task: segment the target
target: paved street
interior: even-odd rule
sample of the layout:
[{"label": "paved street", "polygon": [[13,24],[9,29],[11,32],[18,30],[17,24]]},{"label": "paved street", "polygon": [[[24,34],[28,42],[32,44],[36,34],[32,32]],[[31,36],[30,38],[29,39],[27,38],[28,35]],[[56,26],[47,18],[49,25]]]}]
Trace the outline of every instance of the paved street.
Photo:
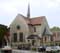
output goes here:
[{"label": "paved street", "polygon": [[[20,50],[12,50],[12,53],[48,53],[46,52],[38,52],[32,51]],[[54,53],[60,53],[60,52],[53,52]],[[49,51],[49,53],[50,53],[50,52]],[[52,52],[51,52],[51,53],[52,53]]]},{"label": "paved street", "polygon": [[[12,50],[12,53],[48,53],[46,52],[37,52],[33,51],[21,50]],[[60,52],[47,52],[50,53],[60,53]],[[1,50],[0,52],[1,53]]]},{"label": "paved street", "polygon": [[21,50],[12,50],[12,53],[42,53],[40,52],[31,51]]}]

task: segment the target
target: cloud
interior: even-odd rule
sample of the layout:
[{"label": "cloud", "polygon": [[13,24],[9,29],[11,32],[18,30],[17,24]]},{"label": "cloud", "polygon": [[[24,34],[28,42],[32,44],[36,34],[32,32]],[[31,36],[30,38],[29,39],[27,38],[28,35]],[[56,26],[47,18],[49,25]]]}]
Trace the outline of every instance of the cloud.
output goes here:
[{"label": "cloud", "polygon": [[[30,11],[31,11],[31,17],[34,17],[34,16],[40,16],[41,15],[41,16],[47,16],[48,22],[50,24],[51,27],[53,24],[55,24],[56,19],[58,20],[60,16],[59,14],[60,14],[60,0],[0,0],[0,23],[3,23],[9,25],[9,23],[11,23],[11,21],[13,21],[13,20],[17,14],[20,13],[26,16],[27,13],[27,6],[29,1],[30,2],[30,6],[31,8],[30,8],[31,10]],[[56,22],[56,25],[59,25],[59,21]],[[55,19],[54,22],[53,21],[52,19]],[[6,19],[6,20],[3,20],[3,19]],[[7,22],[6,20],[8,20]],[[3,22],[3,21],[5,21]],[[57,18],[56,18],[57,17]],[[55,18],[56,18],[56,19]],[[3,20],[3,21],[2,20]]]},{"label": "cloud", "polygon": [[40,0],[40,5],[45,8],[56,8],[60,6],[60,0]]}]

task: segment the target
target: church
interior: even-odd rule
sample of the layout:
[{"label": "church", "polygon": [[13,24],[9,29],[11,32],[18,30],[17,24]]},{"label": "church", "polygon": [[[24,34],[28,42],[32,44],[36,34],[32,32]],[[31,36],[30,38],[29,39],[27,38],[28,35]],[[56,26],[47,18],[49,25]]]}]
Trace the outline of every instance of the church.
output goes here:
[{"label": "church", "polygon": [[[38,46],[43,45],[40,43],[50,42],[51,40],[50,41],[52,33],[51,32],[49,28],[49,26],[45,16],[41,16],[32,18],[30,16],[30,7],[28,4],[28,9],[27,16],[23,16],[25,15],[18,14],[15,19],[14,19],[10,25],[10,41],[13,46],[17,46],[21,44],[21,43],[24,44],[28,44],[28,43],[32,45],[33,46]],[[45,43],[45,45],[46,45],[46,44]]]}]

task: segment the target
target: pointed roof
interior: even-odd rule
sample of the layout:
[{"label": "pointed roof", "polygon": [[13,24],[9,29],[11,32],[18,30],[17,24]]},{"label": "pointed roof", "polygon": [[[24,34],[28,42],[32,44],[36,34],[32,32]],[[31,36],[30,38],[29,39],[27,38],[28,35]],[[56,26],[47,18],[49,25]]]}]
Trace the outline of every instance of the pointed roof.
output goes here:
[{"label": "pointed roof", "polygon": [[27,18],[30,18],[30,4],[28,2],[28,7],[27,14]]}]

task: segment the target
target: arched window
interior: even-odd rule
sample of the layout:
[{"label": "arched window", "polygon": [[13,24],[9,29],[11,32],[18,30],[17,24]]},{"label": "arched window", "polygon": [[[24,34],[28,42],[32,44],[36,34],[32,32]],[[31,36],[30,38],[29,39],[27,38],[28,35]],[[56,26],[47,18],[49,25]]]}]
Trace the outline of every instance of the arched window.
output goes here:
[{"label": "arched window", "polygon": [[17,33],[13,33],[13,36],[14,42],[17,42]]},{"label": "arched window", "polygon": [[19,41],[22,42],[23,42],[23,33],[21,31],[19,34]]},{"label": "arched window", "polygon": [[45,35],[45,43],[47,41],[47,37]]},{"label": "arched window", "polygon": [[53,36],[51,36],[51,41],[53,41]]},{"label": "arched window", "polygon": [[34,32],[36,32],[36,27],[34,27]]}]

